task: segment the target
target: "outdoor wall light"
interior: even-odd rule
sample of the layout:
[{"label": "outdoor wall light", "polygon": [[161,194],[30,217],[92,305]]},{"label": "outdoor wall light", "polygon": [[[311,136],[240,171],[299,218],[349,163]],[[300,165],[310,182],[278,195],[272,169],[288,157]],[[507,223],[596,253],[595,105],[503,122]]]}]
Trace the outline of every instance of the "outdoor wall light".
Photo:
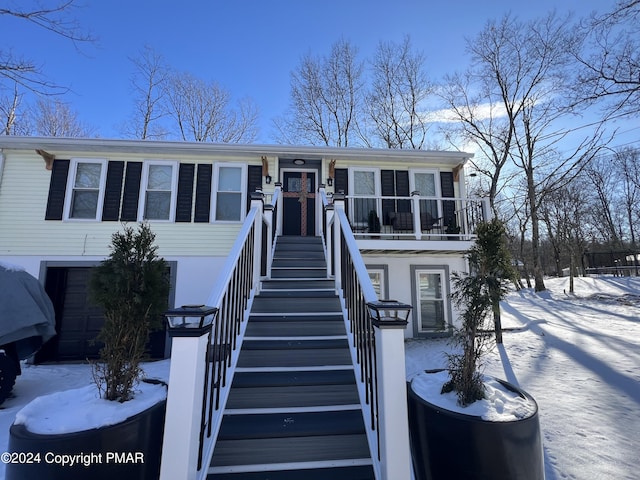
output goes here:
[{"label": "outdoor wall light", "polygon": [[218,312],[218,308],[204,305],[185,305],[178,308],[171,309],[165,312],[165,316],[168,322],[168,329],[170,337],[198,337],[209,332],[216,317]]},{"label": "outdoor wall light", "polygon": [[328,177],[327,180],[327,185],[331,187],[332,185],[333,187],[333,179],[332,177]]},{"label": "outdoor wall light", "polygon": [[405,327],[408,322],[408,316],[412,309],[412,306],[407,304],[402,303],[395,300],[379,300],[375,302],[368,302],[367,306],[370,318],[375,326],[392,326]]},{"label": "outdoor wall light", "polygon": [[305,160],[303,159],[294,159],[293,162],[296,165],[300,166],[305,164]]},{"label": "outdoor wall light", "polygon": [[265,178],[266,185],[267,184],[271,184],[272,181],[272,177],[270,175],[266,175]]}]

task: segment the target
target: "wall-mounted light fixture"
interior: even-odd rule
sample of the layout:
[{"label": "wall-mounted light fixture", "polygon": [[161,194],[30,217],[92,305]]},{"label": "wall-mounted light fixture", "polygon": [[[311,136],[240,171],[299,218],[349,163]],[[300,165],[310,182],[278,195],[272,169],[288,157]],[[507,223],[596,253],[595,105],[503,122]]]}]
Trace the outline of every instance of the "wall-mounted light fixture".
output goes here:
[{"label": "wall-mounted light fixture", "polygon": [[336,160],[332,158],[329,162],[327,182],[328,186],[333,186],[333,180],[335,177],[335,166]]},{"label": "wall-mounted light fixture", "polygon": [[265,183],[267,184],[271,184],[272,180],[272,178],[269,173],[268,166],[268,161],[266,156],[262,156],[261,158],[262,162],[262,174],[265,178]]},{"label": "wall-mounted light fixture", "polygon": [[303,159],[294,159],[293,162],[296,165],[300,166],[305,164],[305,160]]}]

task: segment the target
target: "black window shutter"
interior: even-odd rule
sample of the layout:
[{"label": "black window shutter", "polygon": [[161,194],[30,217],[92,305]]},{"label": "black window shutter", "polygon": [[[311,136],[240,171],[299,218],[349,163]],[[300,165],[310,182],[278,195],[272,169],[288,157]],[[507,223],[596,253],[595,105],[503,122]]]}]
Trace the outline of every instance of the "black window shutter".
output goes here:
[{"label": "black window shutter", "polygon": [[212,164],[199,164],[197,168],[196,185],[195,205],[194,222],[205,223],[210,221],[210,209],[212,180]]},{"label": "black window shutter", "polygon": [[195,169],[195,164],[185,163],[181,163],[179,167],[178,185],[177,192],[175,222],[191,222],[193,195],[193,188]]},{"label": "black window shutter", "polygon": [[[454,187],[453,172],[440,172],[441,192],[443,197],[448,198],[454,197]],[[455,201],[443,201],[443,224],[446,226],[456,226],[457,224],[455,216]]]},{"label": "black window shutter", "polygon": [[70,160],[54,160],[51,174],[49,191],[45,216],[45,220],[62,220],[63,216],[64,203],[68,173],[69,171]]},{"label": "black window shutter", "polygon": [[453,172],[440,172],[441,190],[443,197],[454,197],[454,187]]},{"label": "black window shutter", "polygon": [[109,161],[108,164],[104,200],[102,216],[102,221],[117,221],[119,217],[124,168],[124,161]]},{"label": "black window shutter", "polygon": [[250,208],[251,198],[251,194],[256,191],[257,188],[262,188],[262,165],[248,165],[248,188],[247,192],[248,196],[247,203],[247,212]]},{"label": "black window shutter", "polygon": [[[380,174],[381,182],[381,192],[382,196],[395,196],[395,172],[392,170],[381,170]],[[384,225],[388,225],[392,222],[389,217],[389,212],[395,212],[396,208],[396,203],[395,199],[382,199],[382,214],[383,218],[382,220]]]},{"label": "black window shutter", "polygon": [[334,183],[335,189],[336,194],[342,192],[346,195],[348,195],[348,169],[344,169],[338,168],[340,169],[335,169],[335,179]]},{"label": "black window shutter", "polygon": [[124,189],[122,207],[120,219],[122,221],[137,221],[137,216],[138,206],[140,190],[140,186],[143,162],[127,162],[126,167]]},{"label": "black window shutter", "polygon": [[[410,197],[409,176],[409,172],[405,170],[399,170],[395,172],[396,178],[395,177],[396,185],[396,195],[403,197]],[[397,211],[405,213],[407,212],[411,212],[411,200],[398,200]]]}]

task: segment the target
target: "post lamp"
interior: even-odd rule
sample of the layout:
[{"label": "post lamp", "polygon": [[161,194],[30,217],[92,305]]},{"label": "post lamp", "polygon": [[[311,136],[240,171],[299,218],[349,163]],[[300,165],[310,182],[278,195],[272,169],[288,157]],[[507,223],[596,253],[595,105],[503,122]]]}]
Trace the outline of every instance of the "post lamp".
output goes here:
[{"label": "post lamp", "polygon": [[216,317],[218,312],[218,308],[204,305],[185,305],[180,307],[168,310],[164,314],[168,322],[168,329],[170,337],[199,337],[209,332]]},{"label": "post lamp", "polygon": [[218,313],[218,308],[204,305],[186,305],[169,310],[164,313],[168,323],[168,332],[171,338],[171,362],[169,376],[160,475],[161,479],[188,478],[195,478],[194,468],[198,464],[201,429],[205,412],[210,364],[207,360],[210,352],[212,325]]},{"label": "post lamp", "polygon": [[375,329],[375,350],[377,383],[378,421],[379,448],[381,453],[380,477],[387,479],[412,479],[408,421],[406,377],[404,342],[404,330],[408,323],[408,316],[412,309],[411,305],[404,304],[395,300],[380,300],[367,303],[368,312]]},{"label": "post lamp", "polygon": [[370,317],[374,326],[379,327],[400,327],[404,328],[408,323],[408,316],[412,309],[412,306],[407,304],[402,303],[395,300],[379,300],[375,302],[368,302],[367,306]]}]

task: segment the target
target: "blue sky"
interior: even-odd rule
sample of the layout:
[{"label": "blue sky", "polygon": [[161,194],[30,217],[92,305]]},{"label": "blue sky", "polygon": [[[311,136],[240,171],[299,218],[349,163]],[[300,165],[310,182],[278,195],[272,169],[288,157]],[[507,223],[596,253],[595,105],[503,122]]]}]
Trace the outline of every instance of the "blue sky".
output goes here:
[{"label": "blue sky", "polygon": [[296,68],[302,55],[307,53],[326,54],[335,41],[343,37],[359,48],[362,58],[369,57],[381,40],[399,42],[409,34],[415,48],[425,52],[427,73],[434,79],[465,68],[464,40],[477,34],[489,19],[497,19],[508,11],[522,19],[543,15],[554,8],[559,12],[572,11],[582,16],[597,8],[607,8],[614,0],[539,0],[528,2],[514,2],[510,0],[393,0],[209,0],[83,0],[84,7],[76,12],[77,20],[99,40],[95,44],[76,47],[68,41],[14,19],[0,17],[0,40],[16,52],[36,61],[51,81],[72,88],[64,98],[79,115],[81,120],[93,126],[100,137],[119,137],[119,126],[131,111],[132,104],[130,79],[133,68],[128,58],[136,56],[146,44],[163,55],[170,66],[206,80],[216,80],[236,97],[251,97],[261,110],[259,143],[270,143],[270,119],[283,113],[288,104],[290,72]]}]

